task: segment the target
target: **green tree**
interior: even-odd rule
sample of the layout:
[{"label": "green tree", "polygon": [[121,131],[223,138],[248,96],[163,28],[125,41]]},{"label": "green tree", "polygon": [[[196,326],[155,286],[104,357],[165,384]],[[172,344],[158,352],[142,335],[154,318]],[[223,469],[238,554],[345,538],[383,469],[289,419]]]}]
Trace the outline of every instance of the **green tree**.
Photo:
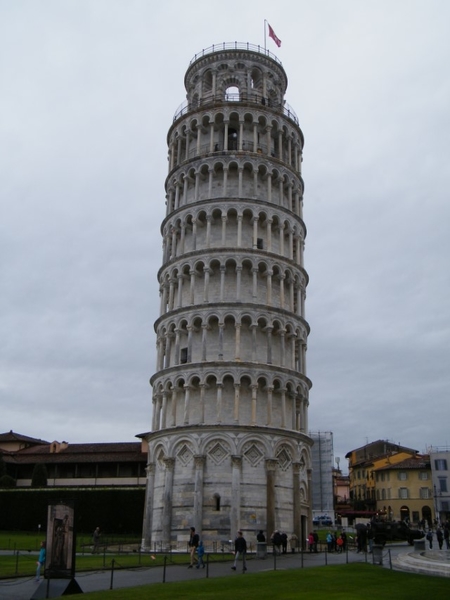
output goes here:
[{"label": "green tree", "polygon": [[5,462],[3,458],[3,454],[0,451],[0,477],[3,477],[5,474],[6,476],[6,466]]},{"label": "green tree", "polygon": [[47,487],[47,483],[48,475],[47,469],[44,463],[36,463],[33,470],[31,486],[38,488]]}]

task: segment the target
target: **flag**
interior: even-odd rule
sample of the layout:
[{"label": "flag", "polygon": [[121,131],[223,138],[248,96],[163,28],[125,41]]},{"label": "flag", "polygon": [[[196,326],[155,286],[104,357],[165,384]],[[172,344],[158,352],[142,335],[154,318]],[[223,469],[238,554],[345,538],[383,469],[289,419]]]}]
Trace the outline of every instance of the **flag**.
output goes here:
[{"label": "flag", "polygon": [[273,29],[270,25],[268,22],[269,35],[274,41],[279,48],[281,45],[281,41],[276,35]]}]

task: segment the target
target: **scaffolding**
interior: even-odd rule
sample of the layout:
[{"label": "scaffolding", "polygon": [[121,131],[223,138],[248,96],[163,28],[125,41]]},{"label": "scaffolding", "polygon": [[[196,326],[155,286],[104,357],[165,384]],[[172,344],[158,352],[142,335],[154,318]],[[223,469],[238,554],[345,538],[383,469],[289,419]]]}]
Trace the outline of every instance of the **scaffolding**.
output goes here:
[{"label": "scaffolding", "polygon": [[334,455],[333,446],[333,432],[310,432],[309,434],[314,442],[312,449],[312,507],[314,516],[330,516],[334,522],[334,506],[333,473]]}]

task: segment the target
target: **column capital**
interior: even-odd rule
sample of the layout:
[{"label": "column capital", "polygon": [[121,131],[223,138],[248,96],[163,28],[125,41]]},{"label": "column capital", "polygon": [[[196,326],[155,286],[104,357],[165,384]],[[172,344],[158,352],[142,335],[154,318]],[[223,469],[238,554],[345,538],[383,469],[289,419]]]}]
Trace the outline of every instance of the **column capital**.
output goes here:
[{"label": "column capital", "polygon": [[278,463],[277,459],[271,458],[265,460],[266,467],[266,471],[271,471],[271,472],[275,471],[276,468]]},{"label": "column capital", "polygon": [[175,458],[171,457],[164,457],[163,461],[165,465],[166,470],[172,471],[174,470],[175,462]]},{"label": "column capital", "polygon": [[236,468],[240,468],[242,464],[242,456],[240,455],[232,455],[231,458],[232,466]]},{"label": "column capital", "polygon": [[194,455],[194,460],[195,468],[197,469],[201,469],[204,467],[206,460],[206,456],[204,455]]},{"label": "column capital", "polygon": [[301,466],[302,466],[300,462],[292,462],[293,470],[294,475],[299,475],[301,470]]},{"label": "column capital", "polygon": [[147,476],[147,477],[155,472],[155,463],[148,463],[145,469]]}]

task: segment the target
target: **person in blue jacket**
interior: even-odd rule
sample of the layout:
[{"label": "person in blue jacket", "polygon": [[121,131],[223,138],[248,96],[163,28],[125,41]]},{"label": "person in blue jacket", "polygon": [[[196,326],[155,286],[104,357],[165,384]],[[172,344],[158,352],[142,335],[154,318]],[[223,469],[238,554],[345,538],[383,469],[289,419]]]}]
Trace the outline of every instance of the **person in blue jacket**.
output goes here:
[{"label": "person in blue jacket", "polygon": [[205,566],[204,561],[203,563],[203,558],[205,551],[202,540],[201,542],[200,540],[197,549],[197,553],[198,561],[196,567],[198,570],[200,567],[204,568]]},{"label": "person in blue jacket", "polygon": [[36,581],[40,581],[40,575],[41,569],[44,565],[45,567],[46,553],[46,542],[42,540],[40,547],[40,549],[37,563],[36,576]]}]

